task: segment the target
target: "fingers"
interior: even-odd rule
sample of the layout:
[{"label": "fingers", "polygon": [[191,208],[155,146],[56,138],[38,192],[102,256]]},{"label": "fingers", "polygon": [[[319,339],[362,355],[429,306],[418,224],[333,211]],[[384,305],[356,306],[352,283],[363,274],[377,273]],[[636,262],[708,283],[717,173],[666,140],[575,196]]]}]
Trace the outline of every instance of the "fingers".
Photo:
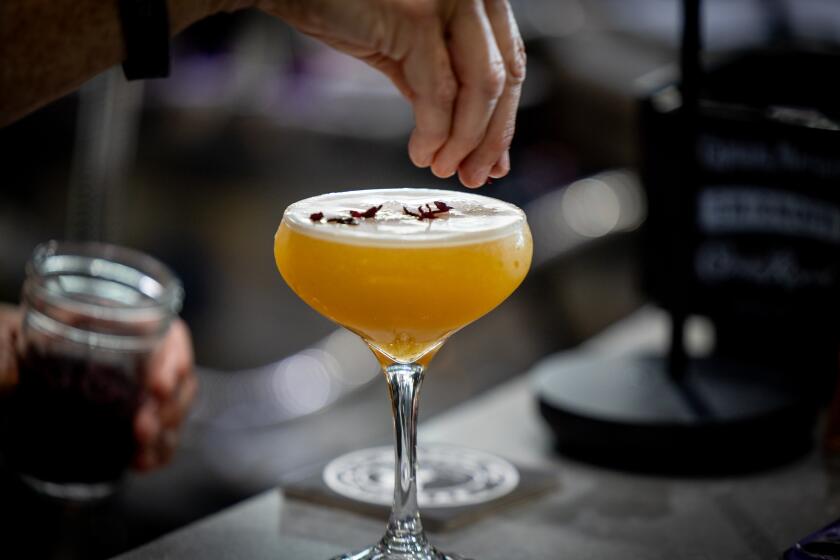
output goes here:
[{"label": "fingers", "polygon": [[459,166],[459,174],[463,183],[468,186],[477,186],[485,183],[488,176],[498,178],[507,174],[510,168],[509,149],[514,133],[516,115],[525,74],[526,63],[524,46],[511,10],[507,0],[484,0],[487,15],[504,61],[505,75],[505,83],[504,88],[480,145]]},{"label": "fingers", "polygon": [[198,384],[194,374],[184,378],[170,398],[162,402],[159,409],[160,425],[165,428],[174,428],[179,426],[186,415],[197,391]]},{"label": "fingers", "polygon": [[179,427],[195,395],[197,388],[197,383],[194,377],[189,377],[185,382],[171,401],[160,404],[153,398],[143,405],[135,422],[135,432],[138,444],[138,449],[135,456],[134,465],[138,470],[147,471],[163,466],[171,460],[179,440]]},{"label": "fingers", "polygon": [[197,382],[194,376],[186,378],[171,400],[161,403],[151,397],[141,408],[135,420],[135,433],[138,445],[134,461],[134,465],[138,470],[145,471],[157,468],[169,462],[178,444],[179,427],[187,412],[197,390]]},{"label": "fingers", "polygon": [[138,447],[133,466],[140,470],[149,470],[163,465],[169,461],[177,445],[178,437],[178,429],[186,414],[197,390],[197,380],[193,372],[192,347],[188,330],[183,322],[179,320],[172,325],[158,350],[149,362],[148,376],[146,382],[149,396],[143,404],[135,417],[135,435]]},{"label": "fingers", "polygon": [[163,466],[171,460],[177,447],[179,438],[177,429],[162,429],[154,440],[139,448],[133,461],[133,467],[137,470],[143,472],[152,470]]},{"label": "fingers", "polygon": [[154,468],[158,464],[156,448],[156,443],[161,433],[161,427],[159,419],[157,399],[149,398],[140,408],[135,418],[134,427],[137,449],[134,459],[134,467],[143,471]]},{"label": "fingers", "polygon": [[183,377],[190,375],[193,363],[192,346],[188,329],[183,321],[177,319],[170,327],[160,346],[150,360],[146,382],[147,388],[153,396],[161,400],[166,400],[174,391],[177,385],[182,382]]},{"label": "fingers", "polygon": [[458,87],[443,37],[443,30],[441,22],[435,18],[417,27],[417,39],[403,61],[402,69],[405,86],[400,87],[401,80],[394,80],[401,89],[407,86],[409,91],[415,118],[415,128],[409,140],[409,156],[413,163],[419,167],[427,167],[432,164],[435,155],[448,139],[452,125],[452,115]]},{"label": "fingers", "polygon": [[[502,56],[493,34],[493,30],[481,0],[464,0],[457,3],[449,29],[452,38],[449,45],[453,67],[460,85],[457,98],[450,137],[436,155],[432,164],[432,172],[439,177],[448,177],[454,174],[466,157],[477,148],[484,138],[489,124],[505,85],[505,71]],[[492,165],[502,155],[500,150],[493,161],[488,165],[482,181],[477,181],[474,176],[461,176],[465,186],[474,187],[480,186],[486,179]]]}]

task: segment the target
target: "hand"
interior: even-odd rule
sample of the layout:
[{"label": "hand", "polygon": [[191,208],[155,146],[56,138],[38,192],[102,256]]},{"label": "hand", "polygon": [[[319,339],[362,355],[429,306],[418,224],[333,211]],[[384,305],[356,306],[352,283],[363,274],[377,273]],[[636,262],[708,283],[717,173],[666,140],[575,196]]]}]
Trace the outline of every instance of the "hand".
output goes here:
[{"label": "hand", "polygon": [[436,176],[446,179],[457,172],[462,183],[472,188],[484,185],[489,177],[500,178],[510,170],[509,147],[514,133],[516,112],[525,75],[525,57],[524,46],[507,0],[269,0],[255,0],[258,8],[290,23],[301,31],[366,62],[386,74],[412,105],[416,125],[409,142],[409,157],[418,167],[429,167]]},{"label": "hand", "polygon": [[[146,398],[135,416],[134,429],[137,447],[133,465],[139,470],[150,470],[166,464],[171,458],[177,444],[178,429],[194,397],[197,387],[197,381],[193,371],[192,345],[188,329],[184,322],[178,319],[172,325],[157,350],[150,359],[146,379]],[[0,393],[10,389],[17,383],[18,375],[16,346],[21,327],[22,314],[18,307],[0,304]]]}]

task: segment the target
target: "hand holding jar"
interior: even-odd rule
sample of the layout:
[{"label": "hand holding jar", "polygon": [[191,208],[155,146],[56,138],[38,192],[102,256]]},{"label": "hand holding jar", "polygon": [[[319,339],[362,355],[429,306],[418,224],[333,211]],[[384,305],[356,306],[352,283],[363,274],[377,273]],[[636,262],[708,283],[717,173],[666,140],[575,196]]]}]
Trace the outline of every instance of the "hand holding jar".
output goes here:
[{"label": "hand holding jar", "polygon": [[0,404],[6,406],[7,428],[3,443],[10,464],[28,482],[45,493],[77,498],[97,497],[108,492],[129,463],[142,471],[165,465],[175,449],[178,430],[197,389],[189,330],[176,314],[182,300],[180,284],[166,267],[145,255],[115,246],[54,244],[39,246],[28,266],[21,308],[0,305],[0,393],[10,393]]}]

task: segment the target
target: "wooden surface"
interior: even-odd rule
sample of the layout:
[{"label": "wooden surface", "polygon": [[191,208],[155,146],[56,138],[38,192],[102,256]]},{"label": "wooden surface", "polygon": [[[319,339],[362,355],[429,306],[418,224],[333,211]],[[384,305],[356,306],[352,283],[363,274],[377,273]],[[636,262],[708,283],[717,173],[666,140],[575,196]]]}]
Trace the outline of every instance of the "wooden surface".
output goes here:
[{"label": "wooden surface", "polygon": [[[512,507],[459,530],[433,535],[434,543],[444,550],[452,550],[479,560],[554,560],[558,558],[646,560],[733,559],[772,559],[801,537],[840,516],[840,479],[825,469],[816,453],[781,468],[747,476],[695,479],[637,475],[607,470],[565,460],[554,453],[551,435],[538,416],[527,376],[521,376],[421,426],[420,441],[457,444],[490,451],[525,465],[556,469],[562,482],[556,491],[542,498]],[[201,558],[205,560],[273,558],[324,559],[337,552],[358,549],[379,539],[385,522],[286,498],[279,492],[269,492],[118,558],[122,560]],[[624,352],[654,348],[664,344],[665,328],[660,314],[644,310],[574,352]]]}]

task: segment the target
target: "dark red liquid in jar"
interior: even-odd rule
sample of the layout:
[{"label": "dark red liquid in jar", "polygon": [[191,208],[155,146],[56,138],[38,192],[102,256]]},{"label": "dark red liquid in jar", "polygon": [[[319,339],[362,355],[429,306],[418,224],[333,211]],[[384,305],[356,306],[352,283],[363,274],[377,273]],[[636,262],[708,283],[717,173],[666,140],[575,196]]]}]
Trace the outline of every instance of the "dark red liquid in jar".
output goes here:
[{"label": "dark red liquid in jar", "polygon": [[21,358],[19,366],[19,382],[11,397],[8,424],[8,459],[18,472],[40,480],[59,483],[85,483],[108,482],[118,479],[130,463],[135,451],[133,420],[142,397],[143,360],[134,355],[121,355],[114,361],[95,360],[49,353],[31,348]]}]

